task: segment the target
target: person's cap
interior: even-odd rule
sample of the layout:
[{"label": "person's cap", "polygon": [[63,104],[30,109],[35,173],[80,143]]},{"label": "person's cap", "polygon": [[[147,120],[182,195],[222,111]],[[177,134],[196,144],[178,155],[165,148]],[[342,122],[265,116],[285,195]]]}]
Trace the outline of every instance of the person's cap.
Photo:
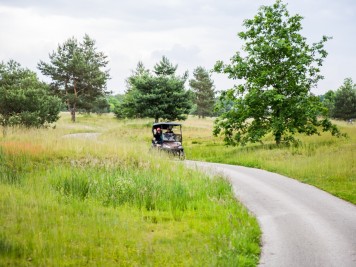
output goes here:
[{"label": "person's cap", "polygon": [[162,129],[158,128],[155,130],[159,131]]}]

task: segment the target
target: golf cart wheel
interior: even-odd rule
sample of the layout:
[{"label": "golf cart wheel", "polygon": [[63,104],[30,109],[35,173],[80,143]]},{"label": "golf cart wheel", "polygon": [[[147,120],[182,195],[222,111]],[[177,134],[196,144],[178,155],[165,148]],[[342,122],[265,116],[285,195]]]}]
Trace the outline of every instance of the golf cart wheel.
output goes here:
[{"label": "golf cart wheel", "polygon": [[184,160],[185,159],[185,155],[184,151],[179,151],[179,159]]}]

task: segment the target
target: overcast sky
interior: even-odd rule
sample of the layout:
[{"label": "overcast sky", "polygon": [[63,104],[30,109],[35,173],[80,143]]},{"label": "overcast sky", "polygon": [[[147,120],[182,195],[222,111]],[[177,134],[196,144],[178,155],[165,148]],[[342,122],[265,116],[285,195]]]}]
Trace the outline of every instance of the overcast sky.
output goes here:
[{"label": "overcast sky", "polygon": [[[178,64],[178,74],[188,70],[191,78],[193,70],[199,65],[211,70],[217,60],[228,62],[235,52],[241,49],[242,44],[236,34],[243,30],[242,21],[254,16],[261,5],[271,5],[275,0],[131,0],[49,0],[0,0],[0,61],[17,60],[21,65],[39,73],[36,67],[40,59],[48,63],[50,53],[69,38],[74,36],[81,41],[85,33],[97,41],[97,48],[108,56],[111,79],[108,83],[108,89],[116,93],[123,93],[125,89],[125,80],[135,68],[138,61],[142,61],[146,67],[151,69],[165,54],[173,64]],[[329,54],[322,68],[322,73],[325,77],[312,92],[322,94],[329,90],[335,90],[343,83],[344,78],[351,77],[356,83],[356,0],[290,0],[283,2],[288,3],[288,9],[292,15],[298,13],[304,17],[302,34],[307,38],[309,44],[319,41],[323,35],[332,36],[332,40],[328,41],[325,47]],[[229,88],[239,81],[230,81],[225,76],[213,74],[217,91]]]}]

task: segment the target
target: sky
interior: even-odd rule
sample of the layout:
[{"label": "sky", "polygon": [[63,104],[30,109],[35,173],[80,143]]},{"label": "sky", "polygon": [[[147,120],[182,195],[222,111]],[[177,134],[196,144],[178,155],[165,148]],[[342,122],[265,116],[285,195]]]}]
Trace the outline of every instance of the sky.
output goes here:
[{"label": "sky", "polygon": [[[108,82],[108,89],[115,93],[124,93],[126,89],[126,79],[135,68],[138,62],[142,61],[146,68],[151,69],[165,55],[174,64],[178,64],[178,74],[183,74],[187,69],[191,79],[193,71],[198,65],[210,70],[219,59],[228,64],[230,58],[243,47],[243,43],[236,34],[244,30],[243,20],[253,18],[260,6],[273,4],[275,0],[122,0],[0,0],[0,61],[6,62],[12,58],[23,66],[37,72],[42,80],[47,80],[36,67],[39,61],[49,62],[49,54],[68,39],[75,36],[80,42],[85,34],[96,40],[97,50],[108,56],[110,73],[111,78]],[[313,93],[319,95],[331,90],[335,90],[343,84],[344,79],[350,77],[356,82],[356,0],[284,0],[291,15],[298,14],[304,17],[302,35],[306,37],[309,44],[320,41],[323,35],[334,37],[324,45],[329,54],[321,69],[324,79],[318,83],[317,87],[312,89]],[[230,80],[223,74],[211,74],[217,90],[225,90],[241,82]]]}]

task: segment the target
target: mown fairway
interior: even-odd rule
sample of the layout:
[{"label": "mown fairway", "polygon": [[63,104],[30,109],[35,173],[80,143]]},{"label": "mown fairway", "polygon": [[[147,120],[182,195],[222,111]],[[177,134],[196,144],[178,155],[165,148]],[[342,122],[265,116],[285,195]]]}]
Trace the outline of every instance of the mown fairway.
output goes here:
[{"label": "mown fairway", "polygon": [[[256,221],[233,197],[230,185],[220,177],[212,178],[186,168],[177,160],[171,160],[167,156],[148,152],[151,137],[150,120],[118,121],[110,115],[96,116],[79,116],[76,124],[71,123],[69,114],[63,114],[55,129],[39,130],[10,130],[7,137],[0,137],[0,265],[21,266],[231,266],[256,266],[259,255],[260,231]],[[188,155],[192,159],[198,145],[193,140],[200,138],[204,143],[201,147],[214,142],[211,136],[211,120],[189,120],[184,126]],[[65,136],[73,133],[100,133],[100,135],[84,135]]]}]

